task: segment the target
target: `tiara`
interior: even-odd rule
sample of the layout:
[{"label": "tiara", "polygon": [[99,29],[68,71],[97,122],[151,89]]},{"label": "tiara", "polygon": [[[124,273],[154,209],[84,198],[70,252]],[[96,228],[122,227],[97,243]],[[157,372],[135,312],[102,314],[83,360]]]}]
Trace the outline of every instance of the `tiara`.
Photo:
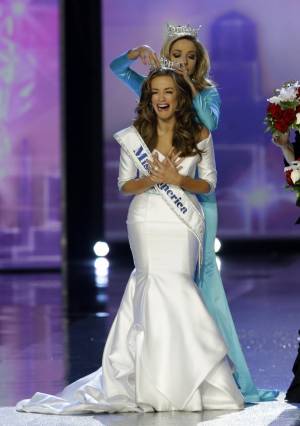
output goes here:
[{"label": "tiara", "polygon": [[199,25],[198,27],[193,27],[190,25],[178,25],[178,26],[170,24],[167,24],[167,37],[170,38],[179,37],[187,35],[197,38],[198,33],[200,29],[203,26]]},{"label": "tiara", "polygon": [[177,62],[171,61],[167,58],[163,56],[159,58],[160,65],[158,66],[152,65],[150,68],[150,72],[160,70],[171,70],[175,71],[178,70],[179,66],[179,65]]}]

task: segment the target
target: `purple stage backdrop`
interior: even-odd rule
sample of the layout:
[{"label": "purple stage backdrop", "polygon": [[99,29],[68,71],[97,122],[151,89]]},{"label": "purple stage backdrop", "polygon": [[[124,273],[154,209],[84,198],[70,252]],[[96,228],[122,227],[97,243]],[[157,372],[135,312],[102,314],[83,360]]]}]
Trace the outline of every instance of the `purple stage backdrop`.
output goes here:
[{"label": "purple stage backdrop", "polygon": [[60,236],[61,232],[60,197],[60,143],[59,130],[60,126],[59,111],[59,31],[58,0],[1,0],[0,7],[0,214],[0,267],[57,266],[60,262]]},{"label": "purple stage backdrop", "polygon": [[[106,172],[106,237],[110,240],[126,240],[125,219],[130,198],[119,195],[116,184],[119,154],[119,148],[112,138],[113,132],[130,125],[137,98],[110,73],[109,63],[116,55],[140,44],[149,44],[159,52],[166,22],[202,24],[201,38],[208,48],[212,59],[212,75],[218,84],[223,103],[219,130],[214,135],[219,178],[218,189],[219,237],[300,237],[300,228],[293,225],[299,212],[294,205],[294,194],[285,191],[282,169],[282,160],[279,150],[270,143],[270,137],[264,133],[263,122],[266,97],[270,96],[273,88],[287,80],[300,78],[299,60],[297,54],[300,40],[298,20],[300,5],[298,0],[274,0],[270,2],[251,1],[192,0],[186,4],[180,1],[139,1],[103,0],[104,82]],[[1,0],[0,9],[0,267],[57,266],[60,262],[61,215],[60,210],[60,130],[59,67],[59,0]],[[144,74],[148,71],[140,64],[136,64],[136,69]]]},{"label": "purple stage backdrop", "polygon": [[[132,0],[128,2],[104,0],[103,6],[104,64],[104,84],[106,163],[106,225],[107,239],[112,240],[126,239],[125,222],[129,199],[119,194],[116,186],[119,152],[117,144],[111,137],[114,132],[130,124],[136,103],[135,95],[117,81],[109,69],[109,63],[118,54],[138,45],[149,44],[158,52],[162,43],[166,23],[202,25],[200,37],[209,50],[212,62],[212,77],[217,82],[222,99],[222,112],[219,129],[214,135],[218,174],[219,237],[248,238],[300,237],[300,226],[293,225],[300,212],[295,206],[295,195],[284,189],[283,164],[279,150],[270,141],[270,136],[264,133],[263,122],[267,97],[271,96],[273,89],[288,80],[300,79],[300,70],[298,54],[300,39],[299,25],[300,5],[299,0],[274,0],[266,2],[259,0],[191,0],[187,2],[168,0],[162,2],[157,0],[149,1]],[[143,73],[148,73],[145,68],[137,62],[135,69]]]}]

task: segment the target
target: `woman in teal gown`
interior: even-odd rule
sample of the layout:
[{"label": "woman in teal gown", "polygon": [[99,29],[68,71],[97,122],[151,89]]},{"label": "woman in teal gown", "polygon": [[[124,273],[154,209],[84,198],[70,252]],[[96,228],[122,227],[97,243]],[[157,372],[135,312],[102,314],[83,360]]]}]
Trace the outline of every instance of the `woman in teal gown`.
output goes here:
[{"label": "woman in teal gown", "polygon": [[[244,356],[236,331],[226,297],[221,278],[216,262],[216,257],[214,249],[217,227],[217,207],[215,193],[207,195],[197,195],[205,213],[206,232],[204,246],[203,261],[200,272],[196,280],[203,299],[210,313],[216,322],[226,342],[230,357],[235,366],[234,377],[247,403],[255,403],[261,401],[270,401],[276,398],[279,392],[274,390],[257,389],[253,381]],[[211,131],[217,128],[220,112],[220,96],[215,86],[208,78],[210,64],[208,54],[205,48],[198,40],[190,27],[171,27],[171,31],[160,53],[171,60],[181,64],[179,72],[184,76],[191,87],[194,95],[193,104],[200,122]],[[158,61],[156,54],[149,46],[141,46],[127,52],[116,58],[111,62],[110,67],[115,76],[119,79],[138,96],[140,95],[141,87],[145,77],[134,71],[131,66],[139,57],[145,65],[155,65]]]}]

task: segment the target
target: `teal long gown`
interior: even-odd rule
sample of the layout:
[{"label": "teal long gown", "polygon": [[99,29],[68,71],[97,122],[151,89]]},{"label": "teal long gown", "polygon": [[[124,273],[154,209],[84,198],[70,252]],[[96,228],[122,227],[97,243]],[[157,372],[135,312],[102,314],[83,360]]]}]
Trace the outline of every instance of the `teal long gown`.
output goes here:
[{"label": "teal long gown", "polygon": [[[215,192],[207,195],[203,194],[196,194],[203,208],[205,217],[206,229],[203,258],[200,274],[196,279],[197,284],[208,310],[216,322],[228,348],[229,356],[235,366],[234,377],[245,399],[245,403],[254,403],[262,401],[270,401],[275,399],[280,393],[276,390],[257,389],[253,381],[242,350],[228,304],[220,274],[216,262],[216,257],[214,249],[214,243],[216,235],[218,215]],[[220,112],[220,105],[221,103],[219,93],[215,87],[209,87],[197,93],[193,100],[194,108],[201,123],[211,131],[217,128]],[[111,61],[110,67],[115,76],[119,79],[139,97],[142,85],[145,77],[139,74],[130,68],[135,61],[128,59],[127,52]]]}]

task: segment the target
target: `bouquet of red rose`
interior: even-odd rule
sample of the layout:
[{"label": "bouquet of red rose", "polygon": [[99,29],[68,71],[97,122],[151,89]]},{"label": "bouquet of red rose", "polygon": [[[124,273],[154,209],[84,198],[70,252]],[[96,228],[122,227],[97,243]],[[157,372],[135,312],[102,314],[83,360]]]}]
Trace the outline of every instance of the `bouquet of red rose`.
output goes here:
[{"label": "bouquet of red rose", "polygon": [[299,208],[300,206],[300,161],[293,161],[290,166],[284,168],[287,184],[286,188],[295,192],[296,192],[297,195],[296,204]]},{"label": "bouquet of red rose", "polygon": [[265,123],[267,127],[267,131],[269,131],[273,134],[282,134],[287,132],[291,129],[300,131],[300,83],[296,81],[285,83],[281,88],[274,90],[274,96],[268,99],[267,114],[265,119]]}]

